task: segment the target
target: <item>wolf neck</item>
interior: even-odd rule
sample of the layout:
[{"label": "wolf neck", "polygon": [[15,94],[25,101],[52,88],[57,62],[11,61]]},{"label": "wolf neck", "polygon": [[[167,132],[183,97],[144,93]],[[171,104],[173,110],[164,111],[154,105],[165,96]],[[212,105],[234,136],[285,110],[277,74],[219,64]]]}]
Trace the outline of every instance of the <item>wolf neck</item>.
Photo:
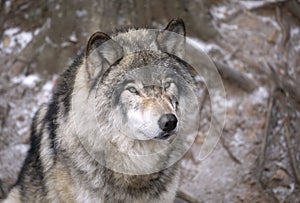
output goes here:
[{"label": "wolf neck", "polygon": [[127,174],[135,174],[139,175],[150,174],[162,170],[169,165],[170,161],[169,155],[165,155],[171,153],[171,149],[168,149],[165,143],[158,143],[154,141],[150,140],[146,141],[137,141],[127,137],[122,134],[118,134],[114,134],[114,139],[110,140],[111,146],[106,150],[105,161],[106,165],[110,168],[119,172]]},{"label": "wolf neck", "polygon": [[[89,171],[84,171],[78,170],[74,173],[79,177],[77,184],[80,188],[80,193],[86,194],[88,198],[98,199],[94,202],[99,202],[99,199],[104,200],[100,202],[138,202],[142,199],[148,200],[154,198],[160,198],[160,195],[165,193],[169,191],[171,187],[177,188],[177,181],[179,178],[179,171],[177,165],[173,166],[160,172],[146,175],[129,175],[115,172],[111,170],[101,166],[94,167],[89,169]],[[92,187],[94,192],[92,194],[89,189],[87,189]],[[116,198],[115,194],[120,194],[120,196]],[[99,194],[103,194],[103,196],[98,196]]]}]

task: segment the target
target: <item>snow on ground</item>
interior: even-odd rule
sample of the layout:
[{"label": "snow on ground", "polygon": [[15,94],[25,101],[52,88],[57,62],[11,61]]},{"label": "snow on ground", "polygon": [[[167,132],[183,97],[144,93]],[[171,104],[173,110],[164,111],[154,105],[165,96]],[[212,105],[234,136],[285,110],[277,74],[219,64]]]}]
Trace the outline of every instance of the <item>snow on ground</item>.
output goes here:
[{"label": "snow on ground", "polygon": [[81,10],[76,10],[76,16],[79,18],[81,18],[87,15],[88,15],[88,14],[87,10],[83,9]]},{"label": "snow on ground", "polygon": [[211,10],[212,15],[217,18],[220,19],[225,19],[226,17],[226,15],[227,7],[223,6],[218,6],[220,7],[213,7]]},{"label": "snow on ground", "polygon": [[15,182],[21,166],[29,148],[29,132],[33,116],[41,104],[49,102],[54,82],[53,78],[47,81],[37,74],[32,74],[27,76],[23,75],[11,78],[12,85],[9,91],[3,96],[11,98],[7,100],[10,109],[6,119],[6,124],[1,132],[0,138],[6,137],[7,144],[0,143],[2,147],[0,151],[0,179],[4,184],[2,189],[7,192],[9,186]]},{"label": "snow on ground", "polygon": [[300,51],[300,28],[298,27],[292,27],[290,31],[291,42],[292,40],[294,43],[294,49],[297,53],[298,52]]},{"label": "snow on ground", "polygon": [[69,38],[70,41],[73,42],[77,42],[78,40],[78,39],[75,32],[72,32],[72,33]]},{"label": "snow on ground", "polygon": [[250,1],[246,0],[248,1],[242,0],[244,1],[239,1],[245,8],[249,9],[253,9],[261,6],[265,4],[266,1],[261,1],[257,0],[253,1],[249,0]]},{"label": "snow on ground", "polygon": [[3,39],[0,43],[0,50],[6,53],[18,53],[27,46],[27,45],[33,38],[33,34],[32,32],[20,31],[20,29],[18,28],[10,28],[6,30],[5,30],[3,34]]},{"label": "snow on ground", "polygon": [[260,7],[265,4],[268,3],[273,3],[281,1],[283,2],[286,0],[242,0],[238,2],[243,5],[246,8],[250,10],[250,9],[254,9],[255,8]]},{"label": "snow on ground", "polygon": [[211,12],[212,16],[218,19],[223,20],[227,18],[229,16],[235,13],[236,11],[236,9],[234,8],[230,8],[226,6],[222,5],[223,6],[213,6],[210,10],[210,14]]},{"label": "snow on ground", "polygon": [[20,85],[25,85],[32,88],[36,86],[37,82],[41,81],[40,80],[40,77],[36,74],[31,74],[33,75],[24,76],[26,75],[21,75],[17,77],[12,78],[12,82],[15,83],[19,84]]},{"label": "snow on ground", "polygon": [[269,96],[268,90],[264,87],[260,86],[262,87],[260,87],[252,93],[249,97],[249,99],[252,103],[253,104],[262,104]]},{"label": "snow on ground", "polygon": [[275,29],[280,30],[281,30],[281,29],[279,25],[273,18],[264,16],[256,15],[255,16],[263,22],[267,24],[271,24]]},{"label": "snow on ground", "polygon": [[213,49],[218,49],[222,50],[221,49],[218,45],[211,43],[206,43],[196,38],[188,37],[186,39],[187,43],[191,45],[195,48],[201,51],[206,53],[206,54]]}]

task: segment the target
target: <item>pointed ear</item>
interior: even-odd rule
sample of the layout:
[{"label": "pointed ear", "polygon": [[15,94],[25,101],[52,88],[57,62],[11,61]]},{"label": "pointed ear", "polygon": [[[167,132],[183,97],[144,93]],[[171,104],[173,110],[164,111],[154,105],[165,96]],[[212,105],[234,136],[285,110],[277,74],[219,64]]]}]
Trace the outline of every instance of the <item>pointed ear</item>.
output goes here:
[{"label": "pointed ear", "polygon": [[104,73],[109,67],[123,56],[123,50],[121,46],[115,41],[110,38],[107,34],[100,32],[95,32],[90,38],[87,45],[86,54],[86,65],[89,78],[90,79],[96,78],[98,76]]},{"label": "pointed ear", "polygon": [[168,24],[166,28],[158,34],[157,39],[157,43],[159,47],[163,52],[167,52],[175,55],[179,57],[183,57],[184,56],[185,46],[185,38],[186,34],[185,27],[184,23],[182,19],[172,19]]}]

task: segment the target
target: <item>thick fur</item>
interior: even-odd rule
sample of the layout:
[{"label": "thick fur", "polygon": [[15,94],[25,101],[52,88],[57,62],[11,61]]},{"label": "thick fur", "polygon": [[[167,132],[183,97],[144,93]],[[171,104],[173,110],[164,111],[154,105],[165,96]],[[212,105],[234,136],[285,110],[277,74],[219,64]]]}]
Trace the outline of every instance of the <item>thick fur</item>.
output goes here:
[{"label": "thick fur", "polygon": [[[90,38],[86,52],[78,57],[74,62],[61,76],[50,103],[40,107],[33,120],[31,130],[31,146],[17,182],[4,202],[140,202],[173,202],[178,185],[179,177],[177,158],[182,152],[182,144],[179,138],[173,146],[156,156],[148,158],[133,158],[125,153],[144,154],[155,152],[169,144],[170,140],[159,140],[154,138],[159,130],[156,121],[147,126],[148,131],[140,135],[132,128],[128,117],[130,106],[134,101],[138,107],[132,110],[152,112],[172,113],[178,117],[179,121],[178,126],[186,125],[187,119],[184,106],[190,105],[186,84],[177,83],[169,93],[161,87],[154,87],[150,89],[141,88],[141,94],[148,98],[146,102],[122,88],[132,71],[144,66],[162,66],[162,76],[164,71],[169,69],[175,72],[193,86],[193,82],[187,70],[187,65],[179,58],[173,55],[182,55],[182,41],[174,42],[170,35],[159,32],[152,34],[143,29],[135,29],[109,36],[103,33],[96,33]],[[185,35],[184,25],[181,20],[176,19],[171,21],[166,29]],[[120,125],[123,131],[131,133],[133,137],[124,135],[115,127]],[[140,136],[146,134],[151,137],[147,140],[143,140]],[[113,41],[109,44],[97,49],[107,41]],[[182,133],[178,129],[177,134]],[[120,151],[126,154],[121,155]],[[170,95],[175,95],[173,99]]]}]

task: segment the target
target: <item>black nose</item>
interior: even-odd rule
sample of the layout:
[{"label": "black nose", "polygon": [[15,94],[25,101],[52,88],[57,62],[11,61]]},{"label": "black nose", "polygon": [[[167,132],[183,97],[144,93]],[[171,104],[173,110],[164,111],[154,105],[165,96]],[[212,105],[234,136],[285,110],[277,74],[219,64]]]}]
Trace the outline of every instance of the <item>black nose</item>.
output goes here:
[{"label": "black nose", "polygon": [[170,132],[171,130],[175,129],[178,121],[175,115],[173,114],[165,114],[163,115],[162,115],[158,121],[158,122],[160,129],[161,129],[166,132]]}]

